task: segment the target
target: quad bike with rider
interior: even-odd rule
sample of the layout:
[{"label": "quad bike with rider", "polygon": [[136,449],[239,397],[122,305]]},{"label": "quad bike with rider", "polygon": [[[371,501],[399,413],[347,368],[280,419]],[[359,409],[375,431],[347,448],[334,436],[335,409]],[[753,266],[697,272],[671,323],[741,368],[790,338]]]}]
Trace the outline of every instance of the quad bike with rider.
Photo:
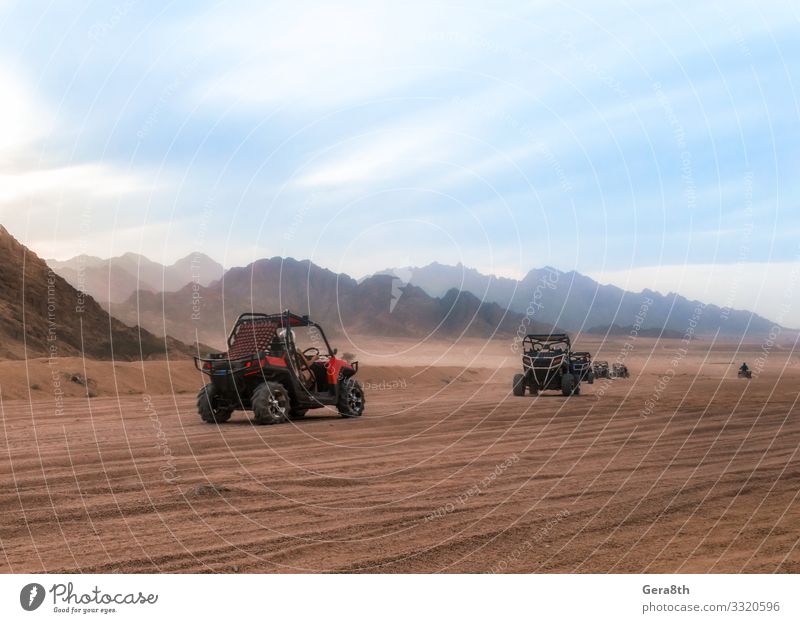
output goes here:
[{"label": "quad bike with rider", "polygon": [[743,378],[752,379],[752,372],[746,362],[743,363],[738,370],[737,377],[739,378]]},{"label": "quad bike with rider", "polygon": [[[322,327],[305,316],[294,314],[288,311],[276,314],[244,313],[238,317],[227,340],[228,351],[194,358],[196,367],[209,377],[209,382],[198,394],[197,407],[202,420],[209,423],[227,422],[235,410],[252,410],[257,424],[275,424],[304,416],[308,410],[329,406],[335,407],[343,418],[360,417],[364,411],[365,399],[362,387],[353,377],[358,369],[358,364],[337,357],[337,350],[330,347]],[[295,329],[309,331],[313,338],[313,345],[300,351],[295,336]]]},{"label": "quad bike with rider", "polygon": [[514,396],[523,396],[527,389],[531,395],[538,395],[538,391],[549,390],[560,390],[564,396],[580,395],[580,377],[574,373],[571,358],[571,342],[568,334],[529,334],[523,340],[523,353],[522,357],[523,373],[514,375],[512,389]]}]

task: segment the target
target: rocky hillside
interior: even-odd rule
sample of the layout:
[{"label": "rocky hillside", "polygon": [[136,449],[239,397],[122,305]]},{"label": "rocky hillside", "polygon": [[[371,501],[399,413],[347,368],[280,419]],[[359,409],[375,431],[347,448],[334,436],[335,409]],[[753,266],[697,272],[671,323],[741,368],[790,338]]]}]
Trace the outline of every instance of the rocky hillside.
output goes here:
[{"label": "rocky hillside", "polygon": [[78,291],[64,279],[53,272],[44,261],[10,235],[4,227],[0,226],[0,357],[15,359],[30,357],[83,355],[90,358],[132,360],[164,357],[167,352],[176,356],[187,356],[191,351],[190,347],[172,338],[157,337],[148,331],[136,326],[127,326],[107,313],[93,298]]}]

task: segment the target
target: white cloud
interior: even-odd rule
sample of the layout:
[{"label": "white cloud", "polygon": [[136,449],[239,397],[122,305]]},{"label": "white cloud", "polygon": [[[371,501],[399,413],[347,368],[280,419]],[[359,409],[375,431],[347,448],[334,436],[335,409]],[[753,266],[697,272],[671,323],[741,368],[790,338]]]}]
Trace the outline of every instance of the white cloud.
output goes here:
[{"label": "white cloud", "polygon": [[454,13],[452,8],[433,5],[396,4],[359,2],[318,3],[300,1],[281,5],[245,5],[233,10],[227,6],[206,16],[193,32],[199,46],[214,40],[215,56],[209,63],[210,78],[195,90],[196,97],[228,106],[259,108],[269,104],[288,105],[311,110],[363,101],[402,89],[440,72],[445,65],[468,63],[470,56],[477,56],[483,51],[476,49],[454,53],[452,42],[436,36],[454,27],[467,32],[478,31],[482,23],[480,13]]},{"label": "white cloud", "polygon": [[96,197],[111,197],[138,191],[146,190],[150,187],[142,177],[127,173],[107,164],[92,163],[88,164],[38,169],[31,169],[18,172],[6,173],[0,171],[0,207],[25,200],[44,199],[56,197],[62,198],[79,195],[85,198]]},{"label": "white cloud", "polygon": [[[471,169],[475,158],[484,159],[487,152],[494,154],[495,149],[488,141],[498,136],[486,132],[486,127],[496,122],[505,108],[518,99],[519,94],[503,87],[493,87],[477,91],[467,97],[453,97],[428,106],[423,112],[411,112],[404,119],[379,126],[373,131],[364,133],[335,144],[313,159],[307,166],[310,171],[300,176],[298,184],[302,186],[332,185],[359,182],[385,183],[389,179],[397,181],[413,172],[416,176],[414,185],[438,188],[452,175],[452,171],[464,167]],[[526,144],[515,148],[512,157],[527,154],[537,146]],[[438,163],[444,165],[447,171],[444,177],[433,170]]]},{"label": "white cloud", "polygon": [[445,157],[448,153],[433,129],[420,126],[404,128],[405,129],[389,129],[343,144],[331,150],[332,155],[325,158],[322,163],[300,178],[297,182],[302,186],[327,186],[369,181],[376,182],[401,176],[437,157]]},{"label": "white cloud", "polygon": [[[153,190],[154,173],[138,171],[129,171],[109,163],[91,162],[62,163],[52,158],[39,144],[45,140],[57,145],[60,125],[50,109],[31,85],[0,61],[0,221],[36,251],[46,255],[74,255],[77,244],[90,238],[103,238],[102,229],[85,232],[83,219],[95,207],[102,209],[116,204],[116,200],[134,193]],[[45,230],[51,231],[58,224],[59,240],[48,238]],[[113,231],[106,228],[108,241]]]},{"label": "white cloud", "polygon": [[8,165],[31,148],[34,142],[47,134],[51,127],[51,120],[30,86],[15,72],[0,62],[0,166]]}]

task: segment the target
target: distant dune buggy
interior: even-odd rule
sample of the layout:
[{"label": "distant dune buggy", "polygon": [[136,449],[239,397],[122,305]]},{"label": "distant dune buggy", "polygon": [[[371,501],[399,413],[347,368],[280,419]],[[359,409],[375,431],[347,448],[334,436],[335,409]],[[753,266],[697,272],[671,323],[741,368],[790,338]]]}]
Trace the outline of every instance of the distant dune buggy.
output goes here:
[{"label": "distant dune buggy", "polygon": [[574,374],[578,377],[579,382],[585,382],[589,384],[593,384],[595,375],[593,370],[591,353],[583,351],[576,351],[571,353],[571,357],[570,359]]},{"label": "distant dune buggy", "polygon": [[611,376],[614,378],[628,378],[630,375],[627,366],[621,363],[612,364]]},{"label": "distant dune buggy", "polygon": [[593,368],[594,378],[610,378],[610,369],[608,361],[594,361]]},{"label": "distant dune buggy", "polygon": [[571,342],[568,334],[529,334],[523,340],[523,373],[515,375],[513,379],[513,395],[518,396],[523,396],[526,389],[533,395],[537,395],[540,390],[560,390],[564,396],[580,395],[580,378],[574,373],[571,361]]},{"label": "distant dune buggy", "polygon": [[[239,316],[229,336],[227,352],[194,358],[196,367],[209,377],[210,381],[198,394],[197,407],[202,420],[209,423],[221,423],[229,420],[234,410],[252,410],[257,424],[277,424],[290,419],[303,417],[307,410],[334,405],[342,417],[360,417],[364,411],[365,399],[362,387],[353,377],[358,369],[358,364],[336,357],[337,351],[331,348],[321,327],[306,316],[300,316],[287,311],[279,314],[246,313]],[[304,333],[299,340],[296,331]]]}]

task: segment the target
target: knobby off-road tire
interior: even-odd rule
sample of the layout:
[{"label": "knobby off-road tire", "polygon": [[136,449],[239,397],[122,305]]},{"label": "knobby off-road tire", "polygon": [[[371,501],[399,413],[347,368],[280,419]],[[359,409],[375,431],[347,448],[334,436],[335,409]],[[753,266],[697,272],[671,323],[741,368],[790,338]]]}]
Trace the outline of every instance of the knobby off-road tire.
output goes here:
[{"label": "knobby off-road tire", "polygon": [[202,420],[208,423],[223,423],[229,420],[232,414],[233,409],[229,407],[217,407],[218,394],[212,383],[207,385],[200,390],[197,396],[197,408]]},{"label": "knobby off-road tire", "polygon": [[266,425],[278,424],[287,421],[291,408],[291,403],[289,395],[284,386],[276,382],[264,382],[256,388],[251,397],[251,402],[254,415],[254,419],[257,424]]},{"label": "knobby off-road tire", "polygon": [[356,379],[346,378],[341,383],[340,393],[337,406],[341,417],[350,418],[360,417],[363,413],[365,405],[365,398],[363,389]]},{"label": "knobby off-road tire", "polygon": [[531,396],[539,396],[539,387],[532,370],[528,370],[525,375],[524,383],[528,390]]},{"label": "knobby off-road tire", "polygon": [[514,396],[524,396],[525,390],[525,376],[522,374],[515,374],[513,378],[513,383],[512,390]]},{"label": "knobby off-road tire", "polygon": [[576,382],[574,375],[570,374],[564,374],[561,379],[561,390],[563,396],[570,396],[579,394],[580,391],[579,386]]}]

